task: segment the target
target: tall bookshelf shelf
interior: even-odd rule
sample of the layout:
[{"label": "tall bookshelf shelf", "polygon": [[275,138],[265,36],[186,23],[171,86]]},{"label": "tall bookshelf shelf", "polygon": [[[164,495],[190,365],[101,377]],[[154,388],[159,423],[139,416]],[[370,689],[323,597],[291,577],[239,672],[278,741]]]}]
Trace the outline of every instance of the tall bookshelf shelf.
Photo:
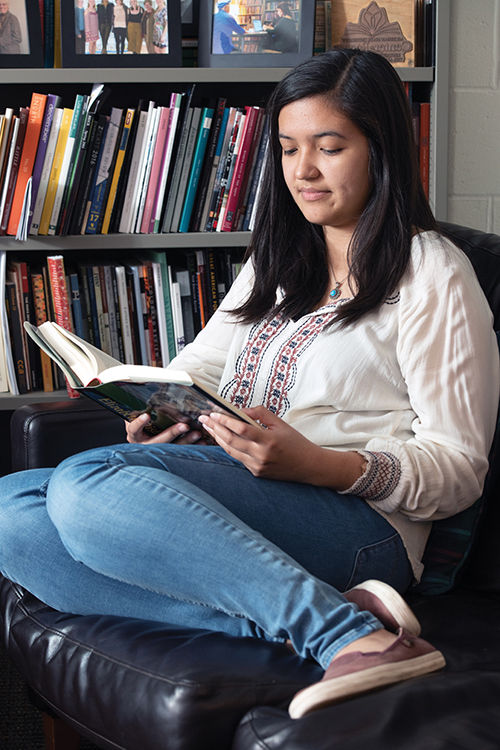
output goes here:
[{"label": "tall bookshelf shelf", "polygon": [[[233,104],[264,103],[274,86],[287,72],[288,68],[189,68],[133,69],[100,69],[3,69],[0,83],[1,99],[5,106],[17,106],[16,100],[25,105],[35,87],[42,93],[61,93],[69,97],[82,92],[82,87],[98,82],[108,84],[112,90],[117,89],[117,97],[123,97],[124,93],[133,101],[126,106],[135,106],[135,99],[146,98],[155,91],[164,98],[164,91],[173,91],[176,86],[186,88],[194,82],[201,96],[227,95]],[[398,73],[403,81],[411,82],[428,92],[431,105],[430,174],[430,201],[438,220],[446,220],[447,192],[448,75],[450,0],[436,0],[436,43],[435,66],[420,68],[399,68]],[[245,232],[217,233],[198,232],[154,235],[124,234],[70,236],[64,237],[31,237],[25,242],[19,242],[10,237],[0,237],[0,250],[19,253],[37,251],[49,254],[61,253],[128,252],[147,249],[166,250],[177,248],[226,247],[246,247],[250,234]],[[25,403],[55,400],[65,398],[65,393],[60,391],[52,394],[37,392],[19,396],[0,394],[0,411],[14,409]]]}]

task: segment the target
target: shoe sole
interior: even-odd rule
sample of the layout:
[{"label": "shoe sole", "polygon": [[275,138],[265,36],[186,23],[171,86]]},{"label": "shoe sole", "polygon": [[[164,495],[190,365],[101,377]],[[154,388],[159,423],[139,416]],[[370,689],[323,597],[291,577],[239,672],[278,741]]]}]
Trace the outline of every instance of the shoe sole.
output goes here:
[{"label": "shoe sole", "polygon": [[413,659],[385,664],[315,684],[297,694],[289,706],[289,716],[294,719],[300,718],[313,711],[368,692],[415,677],[420,676],[442,669],[446,662],[440,651],[435,651]]},{"label": "shoe sole", "polygon": [[404,631],[414,636],[419,636],[421,632],[421,626],[417,618],[409,606],[397,591],[387,584],[381,581],[375,580],[368,580],[345,592],[344,597],[355,589],[360,589],[365,590],[377,596],[386,607],[397,622],[398,626],[403,628]]}]

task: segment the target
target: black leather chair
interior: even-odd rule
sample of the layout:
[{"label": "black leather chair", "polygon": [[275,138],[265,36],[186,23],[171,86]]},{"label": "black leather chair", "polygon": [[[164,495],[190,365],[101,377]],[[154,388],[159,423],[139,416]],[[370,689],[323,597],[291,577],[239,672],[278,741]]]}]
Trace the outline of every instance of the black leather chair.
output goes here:
[{"label": "black leather chair", "polygon": [[[451,590],[431,595],[432,588],[407,596],[423,625],[423,635],[444,652],[448,664],[444,672],[411,680],[315,713],[298,721],[289,719],[286,708],[296,691],[322,676],[317,664],[302,660],[283,646],[251,639],[239,639],[202,630],[182,629],[153,622],[106,616],[79,616],[55,611],[7,579],[0,579],[0,619],[3,644],[44,711],[52,750],[76,748],[81,734],[100,747],[118,750],[353,750],[367,747],[374,750],[497,750],[500,745],[500,520],[498,435],[494,446],[485,497],[473,518],[474,534],[459,565],[455,565]],[[12,419],[13,470],[56,464],[63,457],[96,444],[118,443],[125,438],[122,421],[90,402],[82,401],[21,407]],[[496,330],[500,329],[500,237],[450,225],[442,226],[469,255],[494,312]],[[438,527],[430,565],[445,565],[457,554],[451,549],[447,558]]]}]

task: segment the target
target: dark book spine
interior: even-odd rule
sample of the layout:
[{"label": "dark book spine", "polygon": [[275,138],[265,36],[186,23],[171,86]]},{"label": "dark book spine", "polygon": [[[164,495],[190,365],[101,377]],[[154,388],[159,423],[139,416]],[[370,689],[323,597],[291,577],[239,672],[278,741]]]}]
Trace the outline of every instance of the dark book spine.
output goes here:
[{"label": "dark book spine", "polygon": [[82,187],[81,195],[79,195],[74,224],[72,228],[74,234],[80,234],[85,226],[89,207],[89,200],[91,195],[95,174],[107,121],[106,116],[99,116],[98,120],[95,126],[95,134],[89,154],[89,161],[85,176],[85,181]]},{"label": "dark book spine", "polygon": [[27,393],[29,389],[26,369],[26,365],[23,348],[23,344],[21,328],[21,316],[17,300],[15,281],[7,281],[5,287],[5,299],[10,331],[12,351],[18,387],[21,394]]},{"label": "dark book spine", "polygon": [[140,112],[148,109],[149,103],[147,100],[140,100],[137,107],[132,123],[122,166],[111,217],[109,229],[109,233],[117,233],[121,217],[126,191],[128,179],[137,131],[140,118]]},{"label": "dark book spine", "polygon": [[[113,296],[116,313],[116,322],[120,362],[125,363],[125,353],[123,341],[123,333],[121,321],[119,301],[118,288],[116,276],[116,272],[112,272],[112,282]],[[134,361],[139,362],[136,358]]]}]

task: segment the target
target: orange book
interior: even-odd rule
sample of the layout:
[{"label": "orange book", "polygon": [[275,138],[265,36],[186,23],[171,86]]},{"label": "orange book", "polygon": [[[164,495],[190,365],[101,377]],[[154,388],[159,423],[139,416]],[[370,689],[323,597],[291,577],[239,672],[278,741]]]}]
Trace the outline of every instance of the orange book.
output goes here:
[{"label": "orange book", "polygon": [[42,94],[33,93],[29,110],[29,114],[15,189],[7,230],[7,235],[16,235],[23,205],[28,181],[32,175],[40,135],[42,126],[47,96]]}]

